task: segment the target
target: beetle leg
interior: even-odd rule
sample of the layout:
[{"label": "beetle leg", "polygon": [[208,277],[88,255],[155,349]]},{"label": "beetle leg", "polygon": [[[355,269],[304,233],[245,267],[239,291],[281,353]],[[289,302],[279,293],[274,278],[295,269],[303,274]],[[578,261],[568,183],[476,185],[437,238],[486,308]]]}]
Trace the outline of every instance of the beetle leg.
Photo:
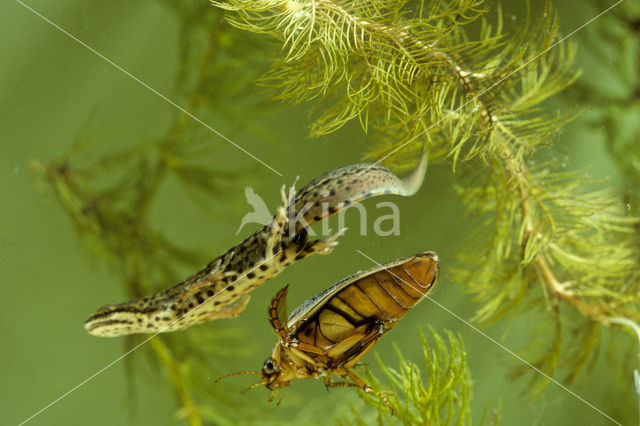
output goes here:
[{"label": "beetle leg", "polygon": [[367,393],[374,395],[378,398],[382,400],[390,411],[393,416],[394,410],[390,404],[388,399],[383,393],[375,391],[375,390],[356,375],[350,371],[346,370],[346,376],[354,382],[355,386],[360,388]]},{"label": "beetle leg", "polygon": [[[334,358],[343,356],[343,359],[349,359],[349,366],[346,368],[351,368],[357,361],[368,352],[376,341],[381,337],[384,332],[384,322],[380,322],[377,326],[373,328],[367,333],[355,333],[334,345],[326,352],[329,357]],[[356,361],[352,363],[351,357],[355,354]]]},{"label": "beetle leg", "polygon": [[370,351],[377,340],[377,338],[376,338],[372,340],[356,355],[356,356],[346,362],[343,366],[343,368],[348,369],[349,369],[355,366],[368,351]]},{"label": "beetle leg", "polygon": [[351,382],[346,381],[336,382],[332,381],[329,373],[326,374],[324,378],[326,388],[327,387],[356,387],[361,389],[367,393],[375,394],[372,388],[356,375],[346,370],[340,371],[344,369],[339,369],[331,371],[341,377],[347,377],[353,381]]},{"label": "beetle leg", "polygon": [[275,404],[279,406],[282,400],[280,389],[277,388],[273,390],[268,401],[271,402],[272,402],[277,398],[278,398],[278,402]]},{"label": "beetle leg", "polygon": [[[343,364],[345,368],[351,368],[356,365],[359,361],[373,346],[382,335],[388,330],[385,321],[379,321],[369,332],[359,334],[360,338],[358,340],[359,344],[354,344],[349,348],[344,348],[342,355],[344,355],[342,359],[347,361]],[[341,353],[337,352],[334,356],[338,356]]]},{"label": "beetle leg", "polygon": [[359,377],[343,367],[332,371],[336,375],[349,378],[351,382],[346,381],[340,382],[332,382],[329,376],[329,374],[325,375],[325,387],[355,387],[360,389],[369,394],[373,395],[382,400],[393,415],[394,411],[385,395],[376,391]]},{"label": "beetle leg", "polygon": [[295,354],[316,365],[320,365],[304,353],[319,355],[323,355],[331,359],[338,358],[345,353],[356,346],[360,342],[364,342],[364,348],[359,350],[354,360],[348,360],[349,368],[357,363],[372,347],[381,335],[377,328],[367,333],[357,333],[352,335],[331,347],[330,349],[326,350],[310,344],[294,340],[291,334],[286,333],[281,340],[281,345],[296,353]]},{"label": "beetle leg", "polygon": [[367,334],[363,333],[355,333],[332,346],[325,353],[331,358],[337,358],[342,356],[347,351],[352,348],[368,336]]},{"label": "beetle leg", "polygon": [[298,347],[288,347],[289,351],[296,356],[302,359],[307,363],[320,368],[325,368],[327,363],[317,361],[312,357],[308,355],[309,353],[317,355],[325,355],[325,352],[321,349],[311,345],[305,344],[299,344],[305,348],[301,349]]},{"label": "beetle leg", "polygon": [[[272,300],[268,310],[270,322],[273,328],[275,333],[279,336],[281,341],[285,341],[289,339],[290,335],[288,331],[286,322],[282,323],[286,320],[286,295],[288,290],[288,286],[286,286],[280,290]],[[280,319],[284,317],[284,321]]]}]

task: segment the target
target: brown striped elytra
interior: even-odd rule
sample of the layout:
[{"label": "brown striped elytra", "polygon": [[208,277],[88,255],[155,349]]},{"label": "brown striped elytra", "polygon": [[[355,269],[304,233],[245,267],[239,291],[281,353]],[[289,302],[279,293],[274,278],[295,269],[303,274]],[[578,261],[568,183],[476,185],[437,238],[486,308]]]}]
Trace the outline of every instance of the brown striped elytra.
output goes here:
[{"label": "brown striped elytra", "polygon": [[[262,385],[273,391],[271,401],[276,396],[279,389],[290,385],[291,380],[323,376],[326,387],[345,386],[359,387],[367,392],[373,391],[364,381],[350,371],[373,346],[378,339],[389,330],[434,287],[438,274],[438,256],[433,252],[425,252],[393,261],[354,275],[328,288],[299,307],[286,319],[286,298],[288,287],[282,288],[273,299],[269,309],[270,320],[278,339],[271,356],[264,362],[261,372],[262,380],[250,388]],[[335,382],[331,381],[332,373],[349,381]]]}]

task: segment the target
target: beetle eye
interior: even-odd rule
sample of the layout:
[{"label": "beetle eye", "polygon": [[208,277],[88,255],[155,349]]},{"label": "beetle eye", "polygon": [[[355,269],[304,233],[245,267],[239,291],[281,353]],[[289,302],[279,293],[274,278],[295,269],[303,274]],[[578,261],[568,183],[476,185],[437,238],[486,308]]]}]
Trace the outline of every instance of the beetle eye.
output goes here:
[{"label": "beetle eye", "polygon": [[262,371],[263,375],[268,376],[272,375],[277,372],[277,366],[274,359],[272,358],[268,358],[264,363],[262,369]]}]

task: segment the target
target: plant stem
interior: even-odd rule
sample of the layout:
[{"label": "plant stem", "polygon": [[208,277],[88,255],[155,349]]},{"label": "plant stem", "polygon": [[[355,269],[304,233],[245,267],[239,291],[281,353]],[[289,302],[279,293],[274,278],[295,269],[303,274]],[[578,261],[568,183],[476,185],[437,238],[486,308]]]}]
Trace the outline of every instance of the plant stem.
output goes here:
[{"label": "plant stem", "polygon": [[175,389],[176,395],[182,406],[181,412],[185,415],[189,425],[194,426],[202,426],[203,422],[199,415],[196,407],[188,391],[188,387],[184,381],[180,372],[180,366],[178,361],[176,361],[167,345],[159,337],[155,337],[148,342],[164,366]]},{"label": "plant stem", "polygon": [[[534,222],[531,212],[531,199],[533,195],[529,192],[530,182],[530,175],[525,164],[516,161],[510,146],[506,142],[506,137],[499,139],[505,141],[501,147],[502,152],[501,156],[511,177],[516,181],[521,201],[521,215],[524,221],[524,232],[521,244],[523,251],[532,238],[538,237],[535,231],[538,225]],[[567,303],[584,315],[593,320],[605,323],[607,318],[598,306],[591,305],[575,297],[575,293],[570,288],[573,282],[560,282],[556,276],[546,257],[543,253],[537,253],[534,259],[534,263],[539,274],[550,290],[555,296]],[[492,116],[492,120],[495,124],[498,131],[504,132],[504,127],[496,116]]]}]

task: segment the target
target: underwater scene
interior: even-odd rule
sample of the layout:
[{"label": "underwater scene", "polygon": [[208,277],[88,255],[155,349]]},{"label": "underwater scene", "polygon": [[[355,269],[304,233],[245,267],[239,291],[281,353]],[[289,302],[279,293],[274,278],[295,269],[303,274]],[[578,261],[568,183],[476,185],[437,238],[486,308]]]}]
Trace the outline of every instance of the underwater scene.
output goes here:
[{"label": "underwater scene", "polygon": [[627,0],[538,1],[448,0],[150,0],[127,2],[12,0],[0,5],[0,71],[2,227],[0,410],[0,424],[29,425],[632,425],[640,423],[640,1]]}]

